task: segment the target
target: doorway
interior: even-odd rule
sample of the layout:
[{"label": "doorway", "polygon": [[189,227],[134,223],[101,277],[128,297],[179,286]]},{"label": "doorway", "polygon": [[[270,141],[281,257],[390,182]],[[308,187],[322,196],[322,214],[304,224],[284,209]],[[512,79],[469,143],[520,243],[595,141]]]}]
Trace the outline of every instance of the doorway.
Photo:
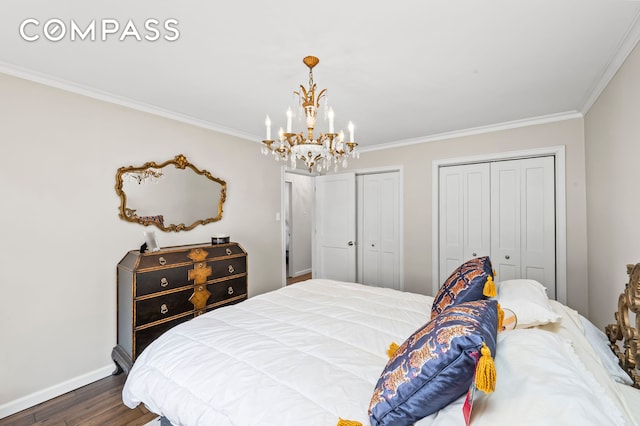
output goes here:
[{"label": "doorway", "polygon": [[[314,196],[316,207],[313,212],[313,226],[311,250],[313,277],[326,277],[346,281],[402,289],[404,284],[403,251],[403,174],[402,167],[387,167],[320,176],[311,176],[314,181]],[[283,211],[287,212],[286,199],[288,191],[285,182],[289,173],[301,174],[283,168]],[[290,230],[295,228],[296,205],[292,205],[292,220],[289,224]],[[286,217],[283,221],[283,242],[287,242]],[[295,258],[296,251],[289,240],[289,256]],[[283,282],[286,282],[288,268],[283,261]],[[318,182],[325,182],[328,186],[319,186]],[[334,271],[342,271],[336,276]],[[352,222],[353,226],[344,226]],[[322,199],[318,206],[318,198]],[[347,208],[350,203],[353,207]],[[328,272],[327,267],[333,270]]]},{"label": "doorway", "polygon": [[283,175],[283,216],[282,220],[285,261],[285,277],[287,283],[297,282],[309,278],[311,273],[312,259],[312,237],[314,202],[314,176],[310,176],[306,173],[299,173],[292,171],[285,171]]}]

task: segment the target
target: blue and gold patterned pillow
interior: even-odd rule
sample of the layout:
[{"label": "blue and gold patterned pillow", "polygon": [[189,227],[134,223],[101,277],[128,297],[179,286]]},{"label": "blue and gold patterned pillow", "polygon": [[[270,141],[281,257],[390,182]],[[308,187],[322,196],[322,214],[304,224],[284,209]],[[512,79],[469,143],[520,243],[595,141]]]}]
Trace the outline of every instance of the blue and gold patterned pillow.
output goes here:
[{"label": "blue and gold patterned pillow", "polygon": [[455,270],[444,283],[436,295],[432,306],[431,315],[432,319],[448,307],[456,304],[475,300],[479,300],[485,298],[483,292],[489,276],[492,282],[494,277],[491,262],[489,256],[485,256],[472,259],[464,263]]},{"label": "blue and gold patterned pillow", "polygon": [[371,426],[395,425],[409,425],[447,405],[468,391],[473,379],[478,358],[483,342],[495,355],[498,316],[496,300],[479,300],[470,302],[461,303],[447,309],[415,332],[399,347],[388,362],[376,385],[369,409]]}]

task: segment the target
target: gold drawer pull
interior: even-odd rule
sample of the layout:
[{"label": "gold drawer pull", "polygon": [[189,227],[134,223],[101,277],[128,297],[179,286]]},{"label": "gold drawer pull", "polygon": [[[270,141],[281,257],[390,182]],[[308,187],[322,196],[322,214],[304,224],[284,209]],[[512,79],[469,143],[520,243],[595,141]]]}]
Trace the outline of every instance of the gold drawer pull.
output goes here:
[{"label": "gold drawer pull", "polygon": [[230,248],[226,248],[226,253],[227,255],[231,255],[232,254],[232,250]]},{"label": "gold drawer pull", "polygon": [[159,256],[159,261],[160,265],[165,265],[167,263],[165,258],[161,256],[160,258]]},{"label": "gold drawer pull", "polygon": [[228,270],[231,275],[232,272],[233,274],[235,270],[234,269],[233,265],[229,265],[228,268]]},{"label": "gold drawer pull", "polygon": [[233,287],[229,286],[228,289],[228,291],[227,291],[229,295],[231,295],[235,292],[234,291]]},{"label": "gold drawer pull", "polygon": [[169,283],[167,279],[164,276],[162,279],[161,277],[160,283],[161,287],[167,287]]},{"label": "gold drawer pull", "polygon": [[162,304],[161,307],[160,311],[163,315],[167,313],[168,312],[168,308],[166,304]]}]

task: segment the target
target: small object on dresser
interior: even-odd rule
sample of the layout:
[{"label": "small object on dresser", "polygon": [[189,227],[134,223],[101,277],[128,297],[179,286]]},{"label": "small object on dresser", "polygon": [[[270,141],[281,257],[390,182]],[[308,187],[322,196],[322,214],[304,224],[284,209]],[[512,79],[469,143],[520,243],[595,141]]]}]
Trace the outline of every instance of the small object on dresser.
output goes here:
[{"label": "small object on dresser", "polygon": [[216,234],[211,237],[211,243],[212,245],[229,243],[230,239],[229,235],[225,234]]},{"label": "small object on dresser", "polygon": [[148,250],[151,252],[159,251],[160,249],[156,236],[155,231],[146,231],[145,230],[144,235]]}]

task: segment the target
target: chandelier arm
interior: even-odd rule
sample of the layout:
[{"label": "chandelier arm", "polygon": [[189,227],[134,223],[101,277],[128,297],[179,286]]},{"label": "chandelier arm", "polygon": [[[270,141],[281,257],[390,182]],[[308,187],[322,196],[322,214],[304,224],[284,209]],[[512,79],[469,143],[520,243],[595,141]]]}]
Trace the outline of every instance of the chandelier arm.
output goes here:
[{"label": "chandelier arm", "polygon": [[316,102],[316,108],[320,108],[320,102],[322,98],[322,97],[326,95],[327,90],[326,88],[322,90],[317,97]]}]

